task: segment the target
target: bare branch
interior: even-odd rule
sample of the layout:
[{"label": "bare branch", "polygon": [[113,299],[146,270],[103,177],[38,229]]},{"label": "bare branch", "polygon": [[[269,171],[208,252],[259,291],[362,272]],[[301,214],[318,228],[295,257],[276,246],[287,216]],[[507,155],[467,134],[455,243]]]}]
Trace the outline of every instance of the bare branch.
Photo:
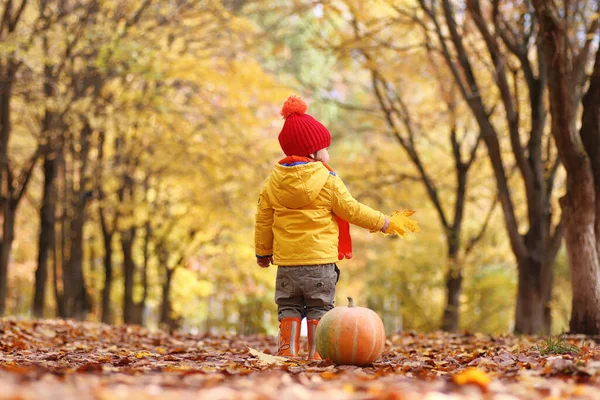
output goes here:
[{"label": "bare branch", "polygon": [[544,255],[544,265],[551,265],[551,262],[556,259],[556,257],[561,246],[564,233],[564,214],[561,214],[561,219],[555,228],[549,239],[549,241],[546,248],[547,250]]},{"label": "bare branch", "polygon": [[140,6],[132,18],[126,21],[125,28],[129,28],[134,25],[138,23],[142,16],[145,10],[149,7],[152,2],[152,0],[145,0]]},{"label": "bare branch", "polygon": [[489,31],[481,11],[479,0],[467,0],[467,6],[469,11],[472,15],[477,26],[485,42],[495,67],[495,72],[496,82],[502,98],[508,124],[511,142],[512,150],[522,175],[527,194],[533,193],[533,174],[525,155],[524,149],[520,141],[518,113],[515,109],[515,103],[513,99],[506,74],[506,59],[502,54],[496,41]]},{"label": "bare branch", "polygon": [[[517,35],[512,28],[501,16],[499,10],[499,0],[493,0],[492,13],[494,24],[495,29],[495,33],[501,37],[504,43],[511,52],[516,55],[520,58],[524,55],[523,52],[523,48],[520,43],[517,42]],[[502,24],[504,26],[499,26]]]},{"label": "bare branch", "polygon": [[479,145],[482,140],[482,136],[480,132],[478,135],[475,143],[472,147],[469,153],[469,157],[465,165],[468,170],[472,165],[475,159],[476,159],[476,155]]},{"label": "bare branch", "polygon": [[11,16],[12,8],[12,0],[7,0],[3,11],[2,16],[0,23],[0,33],[1,35],[4,31],[5,27],[9,28],[8,27]]},{"label": "bare branch", "polygon": [[[476,79],[460,33],[458,31],[452,6],[449,0],[442,0],[444,16],[451,40],[457,53],[460,66],[464,75],[464,81],[453,61],[441,28],[434,11],[426,5],[424,0],[419,0],[419,4],[435,26],[438,39],[441,45],[445,60],[455,79],[465,100],[471,109],[479,125],[482,136],[487,145],[489,157],[493,167],[506,226],[509,236],[512,249],[517,257],[525,257],[528,251],[519,232],[514,207],[512,202],[505,170],[502,161],[502,156],[496,131],[490,120],[481,96],[478,84]],[[518,125],[516,131],[518,132]]]},{"label": "bare branch", "polygon": [[9,30],[10,32],[14,31],[18,22],[27,3],[27,0],[22,0],[21,4],[14,17],[12,20],[9,24]]},{"label": "bare branch", "polygon": [[27,0],[22,0],[22,1],[16,12],[13,17],[13,0],[6,0],[5,6],[0,22],[0,36],[6,28],[7,33],[11,33],[15,30],[22,13],[24,9],[27,4]]},{"label": "bare branch", "polygon": [[15,208],[17,207],[22,198],[24,193],[25,193],[33,173],[37,161],[42,153],[42,147],[40,144],[36,149],[29,159],[27,163],[28,167],[22,170],[18,179],[18,187],[14,188],[14,192],[11,199],[11,206]]},{"label": "bare branch", "polygon": [[[525,78],[530,90],[537,80],[533,72],[533,69],[530,61],[528,57],[528,50],[531,32],[528,36],[527,34],[519,43],[517,40],[517,35],[506,21],[501,16],[498,6],[499,0],[494,0],[494,4],[493,17],[495,29],[495,33],[499,35],[505,45],[520,61]],[[507,33],[510,33],[511,38]]]},{"label": "bare branch", "polygon": [[583,85],[587,79],[585,72],[586,66],[588,61],[592,43],[597,39],[598,28],[600,27],[598,13],[600,5],[597,4],[594,18],[586,32],[586,40],[579,53],[575,55],[573,63],[573,73],[574,77],[573,82],[574,84],[583,86]]},{"label": "bare branch", "polygon": [[497,203],[498,203],[499,197],[500,196],[496,195],[493,200],[487,213],[483,223],[478,234],[469,239],[467,243],[469,243],[465,247],[465,255],[469,254],[474,248],[479,241],[483,238],[491,220],[492,215]]}]

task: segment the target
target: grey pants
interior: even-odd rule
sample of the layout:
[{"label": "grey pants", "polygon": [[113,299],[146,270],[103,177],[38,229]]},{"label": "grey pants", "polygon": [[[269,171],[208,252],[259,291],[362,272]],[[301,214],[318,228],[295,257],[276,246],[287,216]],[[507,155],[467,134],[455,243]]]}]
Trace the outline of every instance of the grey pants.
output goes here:
[{"label": "grey pants", "polygon": [[339,275],[339,270],[335,263],[330,264],[299,266],[279,266],[277,271],[275,301],[278,306],[278,319],[293,317],[296,318],[319,319],[328,311],[334,308],[335,288]]}]

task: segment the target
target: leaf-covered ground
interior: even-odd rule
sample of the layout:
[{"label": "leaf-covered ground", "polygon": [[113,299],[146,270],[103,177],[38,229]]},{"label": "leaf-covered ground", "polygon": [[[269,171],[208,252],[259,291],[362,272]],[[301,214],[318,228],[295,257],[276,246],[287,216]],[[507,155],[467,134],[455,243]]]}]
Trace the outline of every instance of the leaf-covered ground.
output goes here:
[{"label": "leaf-covered ground", "polygon": [[564,342],[549,343],[535,338],[509,336],[429,334],[401,334],[390,337],[383,357],[371,367],[334,366],[329,361],[311,362],[301,359],[279,362],[266,355],[275,349],[275,338],[230,336],[206,337],[150,331],[137,327],[112,327],[100,324],[68,321],[28,321],[0,320],[0,399],[233,399],[328,399],[444,400],[457,399],[600,399],[600,348],[592,338],[570,337]]}]

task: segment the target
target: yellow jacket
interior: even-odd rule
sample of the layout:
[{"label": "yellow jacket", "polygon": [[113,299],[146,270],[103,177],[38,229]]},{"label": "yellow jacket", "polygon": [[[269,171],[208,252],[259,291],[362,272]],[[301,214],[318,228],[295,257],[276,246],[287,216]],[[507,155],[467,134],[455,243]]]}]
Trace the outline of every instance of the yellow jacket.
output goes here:
[{"label": "yellow jacket", "polygon": [[291,166],[276,165],[271,175],[267,178],[261,191],[256,215],[255,236],[255,251],[257,256],[274,256],[273,264],[287,266],[333,263],[338,261],[338,226],[335,215],[351,223],[375,232],[380,230],[384,225],[385,217],[382,213],[360,203],[353,198],[340,178],[330,171],[319,161]]}]

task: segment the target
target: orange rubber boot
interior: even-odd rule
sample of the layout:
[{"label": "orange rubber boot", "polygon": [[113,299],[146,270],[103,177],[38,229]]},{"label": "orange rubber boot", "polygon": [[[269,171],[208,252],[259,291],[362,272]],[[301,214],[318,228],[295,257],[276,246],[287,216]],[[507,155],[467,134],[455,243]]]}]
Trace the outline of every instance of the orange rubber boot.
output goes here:
[{"label": "orange rubber boot", "polygon": [[311,320],[307,320],[308,342],[308,360],[320,360],[322,359],[317,351],[316,346],[316,339],[315,335],[317,326],[320,320],[313,319]]},{"label": "orange rubber boot", "polygon": [[301,322],[301,318],[296,318],[290,317],[288,318],[283,318],[280,322],[278,350],[277,356],[298,356]]}]

